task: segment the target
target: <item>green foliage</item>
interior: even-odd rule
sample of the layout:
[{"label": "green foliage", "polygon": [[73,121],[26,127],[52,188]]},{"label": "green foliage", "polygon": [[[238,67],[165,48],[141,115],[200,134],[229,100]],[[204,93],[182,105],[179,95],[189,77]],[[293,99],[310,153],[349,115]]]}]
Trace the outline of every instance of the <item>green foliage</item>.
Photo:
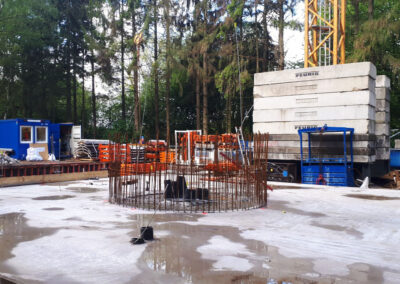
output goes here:
[{"label": "green foliage", "polygon": [[[374,8],[374,16],[372,20],[368,20],[368,8],[366,3],[360,2],[360,11],[358,16],[360,23],[359,33],[355,33],[355,27],[350,23],[347,28],[348,35],[353,33],[350,40],[346,41],[346,51],[348,55],[348,61],[352,62],[365,61],[371,61],[377,68],[377,74],[382,75],[387,75],[391,80],[391,124],[392,128],[399,128],[400,126],[400,71],[400,2],[396,0],[376,0]],[[349,19],[356,18],[355,11],[351,5],[348,5]]]}]

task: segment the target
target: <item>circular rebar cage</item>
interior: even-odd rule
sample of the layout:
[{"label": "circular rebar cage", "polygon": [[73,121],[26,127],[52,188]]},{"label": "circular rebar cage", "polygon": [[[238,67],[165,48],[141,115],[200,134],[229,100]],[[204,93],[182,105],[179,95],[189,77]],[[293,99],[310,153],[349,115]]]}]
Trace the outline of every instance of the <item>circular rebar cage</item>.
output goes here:
[{"label": "circular rebar cage", "polygon": [[[139,145],[119,144],[110,144],[109,146],[113,153],[113,159],[109,165],[109,202],[143,209],[180,212],[219,212],[251,209],[265,206],[267,201],[267,169],[268,147],[268,134],[258,134],[250,141],[239,140],[234,134],[230,139],[219,136],[198,136],[194,139],[187,133],[177,140],[177,146],[173,152],[165,148],[158,152],[158,142],[155,147],[154,156],[149,155],[148,148]],[[149,161],[144,157],[152,157],[154,161]],[[186,145],[188,141],[192,142],[190,146]]]}]

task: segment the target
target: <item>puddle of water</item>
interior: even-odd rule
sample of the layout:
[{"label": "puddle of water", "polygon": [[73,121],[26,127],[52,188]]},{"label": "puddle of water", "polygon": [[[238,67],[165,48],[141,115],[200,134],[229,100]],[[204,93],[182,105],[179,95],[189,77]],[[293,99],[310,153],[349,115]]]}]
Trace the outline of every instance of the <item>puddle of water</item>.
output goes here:
[{"label": "puddle of water", "polygon": [[42,210],[53,211],[65,210],[63,209],[65,208],[57,207],[51,207],[47,208],[43,208]]},{"label": "puddle of water", "polygon": [[12,249],[19,243],[33,240],[41,237],[50,235],[54,233],[57,229],[43,228],[37,228],[31,227],[27,225],[27,220],[24,216],[24,213],[9,213],[7,214],[0,215],[0,271],[1,269],[1,262],[13,256],[11,253]]},{"label": "puddle of water", "polygon": [[43,196],[32,198],[32,200],[61,200],[70,198],[74,198],[76,196],[70,195],[54,195],[52,196]]},{"label": "puddle of water", "polygon": [[102,189],[97,188],[87,187],[68,187],[65,189],[80,193],[92,193],[100,191]]},{"label": "puddle of water", "polygon": [[[190,219],[190,221],[203,217],[202,215],[187,216],[183,214],[162,214],[154,216],[153,224],[156,241],[147,242],[145,250],[138,263],[143,272],[136,280],[140,282],[142,280],[168,276],[168,283],[267,283],[269,279],[293,279],[300,274],[314,271],[311,259],[299,258],[287,258],[280,254],[278,248],[267,245],[260,241],[244,239],[240,236],[241,231],[237,228],[226,226],[191,225],[176,222]],[[242,272],[223,268],[218,270],[213,267],[217,260],[203,258],[201,253],[196,249],[202,246],[209,245],[209,240],[215,236],[222,236],[232,242],[243,244],[248,252],[247,254],[228,252],[226,256],[230,256],[247,259],[252,268]],[[290,283],[311,283],[308,278],[300,278]],[[151,215],[143,215],[141,221],[147,222]],[[169,233],[157,236],[157,231]]]},{"label": "puddle of water", "polygon": [[323,228],[330,230],[337,231],[342,231],[346,233],[356,237],[360,239],[363,237],[363,233],[353,228],[349,227],[342,226],[338,225],[322,224],[316,221],[312,221],[311,224],[311,225]]},{"label": "puddle of water", "polygon": [[71,217],[69,218],[64,219],[62,220],[71,221],[83,221],[83,219],[79,217]]},{"label": "puddle of water", "polygon": [[400,198],[398,197],[391,197],[379,195],[360,194],[347,194],[344,196],[355,198],[371,200],[399,200]]},{"label": "puddle of water", "polygon": [[354,263],[348,266],[350,272],[349,276],[353,279],[357,279],[359,283],[385,283],[384,279],[383,272],[382,268],[380,268],[363,263]]},{"label": "puddle of water", "polygon": [[204,216],[199,214],[195,214],[175,213],[168,213],[166,214],[145,214],[135,215],[131,217],[133,220],[138,221],[139,224],[143,224],[143,226],[145,226],[150,223],[155,223],[176,222],[184,221],[187,222],[195,222],[197,221]]},{"label": "puddle of water", "polygon": [[273,210],[284,211],[292,213],[299,215],[301,215],[313,217],[324,217],[328,215],[319,212],[307,211],[305,211],[287,206],[288,202],[284,201],[269,200],[267,206],[267,207],[269,210]]}]

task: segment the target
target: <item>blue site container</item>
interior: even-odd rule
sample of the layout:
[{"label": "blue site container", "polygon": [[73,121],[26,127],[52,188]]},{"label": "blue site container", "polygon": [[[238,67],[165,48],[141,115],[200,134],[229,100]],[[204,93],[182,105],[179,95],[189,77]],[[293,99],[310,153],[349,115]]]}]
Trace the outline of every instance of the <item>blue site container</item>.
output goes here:
[{"label": "blue site container", "polygon": [[58,158],[60,154],[60,124],[53,124],[48,120],[26,119],[9,119],[7,120],[0,120],[0,148],[3,149],[11,150],[10,156],[17,159],[22,160],[26,160],[27,150],[31,143],[47,143],[49,153],[53,153]]},{"label": "blue site container", "polygon": [[390,149],[390,167],[393,168],[400,168],[400,149]]},{"label": "blue site container", "polygon": [[[353,150],[353,145],[352,145],[354,130],[353,128],[329,127],[325,125],[324,127],[318,127],[306,129],[302,129],[298,131],[300,136],[301,158],[301,173],[302,183],[307,184],[323,184],[333,186],[354,186]],[[311,151],[311,134],[321,134],[328,132],[338,132],[343,134],[343,156],[340,158],[313,158]],[[303,134],[308,134],[308,153],[307,157],[303,157]],[[347,153],[346,138],[347,131],[349,133],[350,153],[349,153]],[[348,154],[351,156],[349,161],[347,157]]]}]

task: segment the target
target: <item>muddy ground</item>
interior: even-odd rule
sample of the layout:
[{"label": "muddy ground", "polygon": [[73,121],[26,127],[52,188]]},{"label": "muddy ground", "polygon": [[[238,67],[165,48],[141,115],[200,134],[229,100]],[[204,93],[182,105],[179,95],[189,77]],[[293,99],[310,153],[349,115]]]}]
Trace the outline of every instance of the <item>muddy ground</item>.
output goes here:
[{"label": "muddy ground", "polygon": [[[193,214],[152,212],[109,204],[107,180],[0,188],[0,274],[21,283],[282,283],[400,283],[400,257],[398,253],[400,241],[400,191],[373,189],[360,190],[356,188],[316,189],[280,189],[271,193],[267,207],[251,210],[226,213]],[[138,246],[130,244],[130,238],[139,236],[140,226],[152,225],[154,229],[155,240]]]}]

